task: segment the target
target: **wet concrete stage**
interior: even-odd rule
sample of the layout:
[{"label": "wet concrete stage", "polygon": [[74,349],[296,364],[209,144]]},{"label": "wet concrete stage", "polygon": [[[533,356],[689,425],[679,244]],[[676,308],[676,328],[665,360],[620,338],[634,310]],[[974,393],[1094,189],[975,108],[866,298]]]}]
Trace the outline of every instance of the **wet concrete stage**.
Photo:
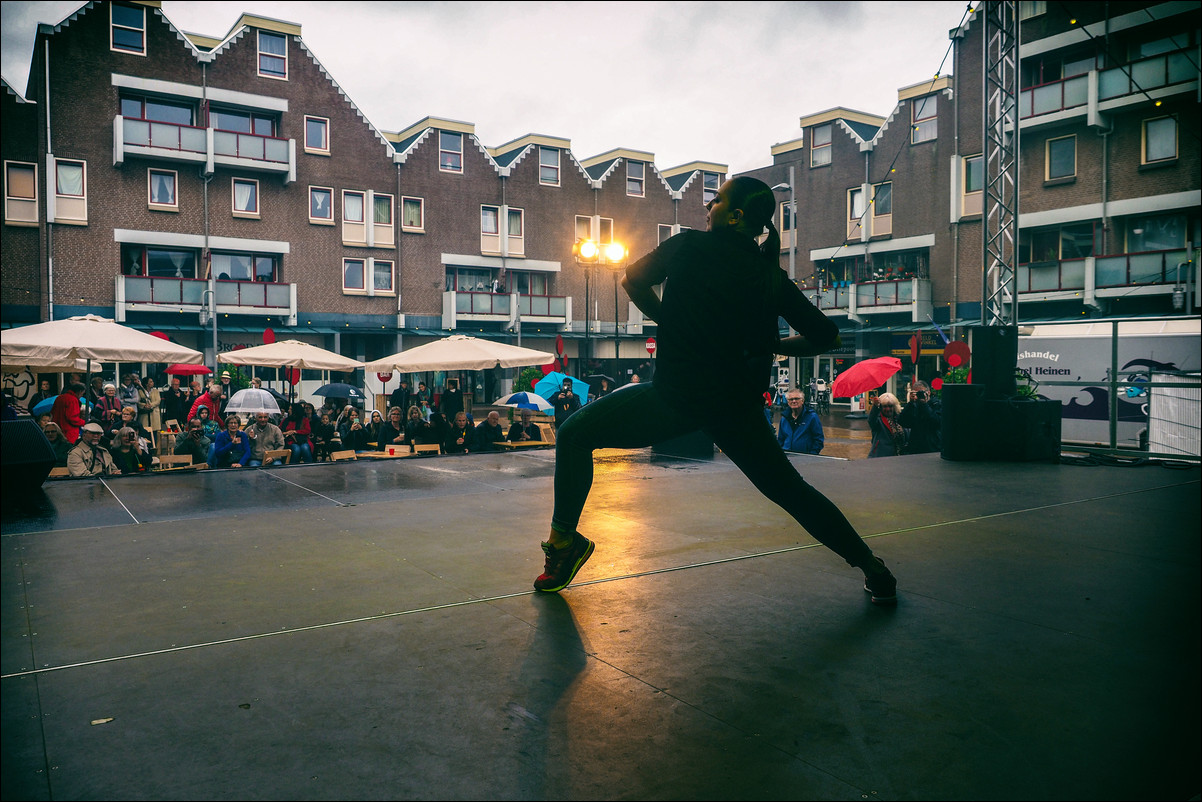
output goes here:
[{"label": "wet concrete stage", "polygon": [[557,596],[531,592],[551,506],[554,451],[327,464],[48,483],[30,498],[4,498],[2,579],[3,799],[1197,799],[1199,790],[1200,476],[1198,468],[948,462],[934,455],[851,461],[795,455],[792,459],[809,481],[832,497],[900,577],[901,603],[895,610],[872,608],[852,570],[763,500],[721,455],[702,461],[654,456],[649,451],[601,452],[582,530],[599,544],[575,584]]}]

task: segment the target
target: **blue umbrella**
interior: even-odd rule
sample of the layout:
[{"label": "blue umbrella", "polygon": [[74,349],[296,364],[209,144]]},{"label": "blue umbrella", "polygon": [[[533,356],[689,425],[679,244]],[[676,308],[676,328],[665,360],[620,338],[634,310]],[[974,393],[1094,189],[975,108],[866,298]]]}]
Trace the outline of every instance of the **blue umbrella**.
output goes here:
[{"label": "blue umbrella", "polygon": [[58,396],[56,395],[45,399],[36,404],[31,411],[32,415],[37,416],[51,412],[54,402]]},{"label": "blue umbrella", "polygon": [[527,409],[540,412],[550,412],[553,408],[550,403],[542,397],[532,392],[517,392],[502,397],[493,402],[493,406],[505,406],[520,409]]},{"label": "blue umbrella", "polygon": [[590,391],[590,387],[586,382],[559,372],[552,372],[547,374],[535,384],[534,392],[548,401],[561,390],[565,379],[571,379],[573,392],[579,397],[582,405],[587,402]]}]

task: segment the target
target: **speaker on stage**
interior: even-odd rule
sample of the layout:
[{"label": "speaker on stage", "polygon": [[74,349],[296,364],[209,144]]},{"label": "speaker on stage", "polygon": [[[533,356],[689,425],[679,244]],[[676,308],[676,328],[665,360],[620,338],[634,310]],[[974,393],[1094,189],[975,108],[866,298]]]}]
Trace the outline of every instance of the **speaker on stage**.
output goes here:
[{"label": "speaker on stage", "polygon": [[986,388],[977,384],[945,384],[941,387],[941,414],[942,418],[941,441],[941,455],[943,459],[954,461],[977,461],[987,459],[987,426],[982,414],[982,409]]},{"label": "speaker on stage", "polygon": [[999,461],[1059,463],[1061,442],[1061,401],[1041,399],[1037,400],[986,400],[983,404],[983,414],[988,421],[992,436],[989,443],[989,458]]},{"label": "speaker on stage", "polygon": [[1017,366],[1017,326],[991,326],[972,329],[972,352],[971,361],[972,384],[985,387],[987,399],[1008,399],[1016,393],[1015,371]]},{"label": "speaker on stage", "polygon": [[0,465],[4,468],[0,485],[6,495],[10,492],[24,492],[38,489],[44,483],[55,463],[54,450],[35,420],[31,418],[21,418],[16,420],[3,421],[0,430]]}]

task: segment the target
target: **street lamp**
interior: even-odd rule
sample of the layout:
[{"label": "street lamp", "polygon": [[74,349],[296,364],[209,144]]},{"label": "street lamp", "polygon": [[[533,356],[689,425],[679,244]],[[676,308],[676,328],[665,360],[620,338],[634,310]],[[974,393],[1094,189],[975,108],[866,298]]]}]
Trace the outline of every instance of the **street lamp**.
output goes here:
[{"label": "street lamp", "polygon": [[[789,183],[781,183],[770,188],[775,192],[788,190],[789,194],[789,231],[790,235],[788,276],[791,281],[796,281],[797,220],[795,189],[796,184],[795,175],[795,166],[789,165]],[[791,382],[796,385],[800,378],[797,371],[796,358],[790,356],[789,361]],[[788,332],[789,336],[793,336],[795,332],[790,325]],[[821,296],[821,288],[819,288],[819,300]]]},{"label": "street lamp", "polygon": [[590,308],[591,274],[595,266],[604,266],[614,271],[615,299],[615,373],[619,351],[618,287],[617,278],[620,271],[624,268],[628,255],[628,249],[619,242],[613,241],[603,244],[587,239],[578,239],[573,246],[572,252],[577,263],[585,268],[586,286],[585,304],[586,354],[588,359],[592,358],[591,343]]}]

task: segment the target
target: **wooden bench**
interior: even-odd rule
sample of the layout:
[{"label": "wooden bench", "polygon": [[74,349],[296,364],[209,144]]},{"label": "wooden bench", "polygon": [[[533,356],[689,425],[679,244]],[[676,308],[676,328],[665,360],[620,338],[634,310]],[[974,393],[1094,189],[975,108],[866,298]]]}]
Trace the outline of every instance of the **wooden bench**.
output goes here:
[{"label": "wooden bench", "polygon": [[277,450],[265,450],[263,462],[267,464],[277,459],[281,459],[284,465],[289,464],[290,458],[292,453],[290,449],[279,449]]},{"label": "wooden bench", "polygon": [[415,444],[413,447],[413,452],[418,455],[425,454],[442,454],[442,447],[438,444]]},{"label": "wooden bench", "polygon": [[330,454],[330,461],[334,462],[348,460],[356,460],[356,454],[354,450],[344,450],[342,451],[337,451]]},{"label": "wooden bench", "polygon": [[157,464],[157,470],[161,471],[170,470],[175,470],[192,467],[192,455],[175,455],[165,454],[156,458]]},{"label": "wooden bench", "polygon": [[49,473],[48,478],[70,478],[69,468],[63,466],[61,467],[53,467]]}]

